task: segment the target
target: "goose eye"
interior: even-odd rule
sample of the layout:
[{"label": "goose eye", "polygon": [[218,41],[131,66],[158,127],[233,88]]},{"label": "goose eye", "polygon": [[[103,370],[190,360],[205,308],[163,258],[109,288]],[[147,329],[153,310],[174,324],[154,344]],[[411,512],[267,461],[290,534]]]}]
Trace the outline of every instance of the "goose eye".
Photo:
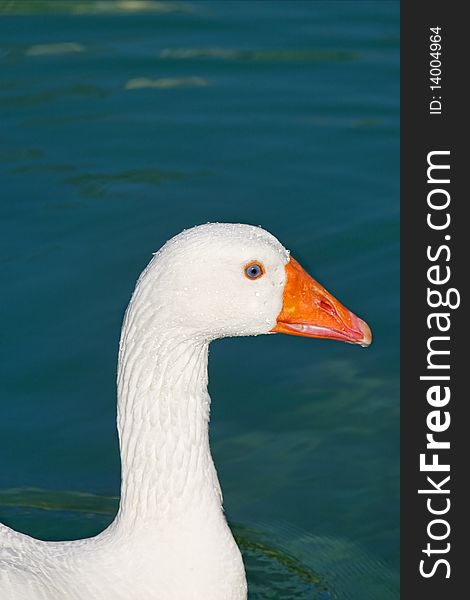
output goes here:
[{"label": "goose eye", "polygon": [[262,264],[257,262],[253,262],[245,266],[244,274],[250,279],[257,279],[261,277],[264,273],[264,268]]}]

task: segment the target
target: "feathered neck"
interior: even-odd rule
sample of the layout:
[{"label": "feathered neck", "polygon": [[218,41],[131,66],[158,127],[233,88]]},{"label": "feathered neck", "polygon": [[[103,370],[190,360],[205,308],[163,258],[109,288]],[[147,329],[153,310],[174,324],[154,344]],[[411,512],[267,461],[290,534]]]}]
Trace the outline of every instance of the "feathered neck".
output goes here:
[{"label": "feathered neck", "polygon": [[189,334],[177,326],[166,330],[164,317],[160,319],[137,287],[127,311],[121,336],[118,369],[118,429],[121,453],[122,476],[121,499],[117,523],[132,526],[164,523],[181,518],[189,512],[221,511],[221,499],[220,488],[210,452],[208,433],[210,399],[207,390],[208,341]]}]

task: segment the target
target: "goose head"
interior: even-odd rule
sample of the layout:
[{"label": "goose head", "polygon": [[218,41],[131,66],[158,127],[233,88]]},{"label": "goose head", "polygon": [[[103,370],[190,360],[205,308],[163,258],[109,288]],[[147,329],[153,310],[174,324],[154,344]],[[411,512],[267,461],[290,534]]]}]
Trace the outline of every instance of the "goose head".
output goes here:
[{"label": "goose head", "polygon": [[371,342],[371,333],[367,324],[347,309],[308,274],[273,235],[261,228],[244,224],[210,223],[184,231],[167,242],[157,253],[141,277],[136,292],[147,297],[146,305],[154,307],[153,318],[166,328],[184,331],[185,337],[194,337],[208,341],[229,336],[245,336],[279,332],[299,336],[332,339],[368,346]]}]

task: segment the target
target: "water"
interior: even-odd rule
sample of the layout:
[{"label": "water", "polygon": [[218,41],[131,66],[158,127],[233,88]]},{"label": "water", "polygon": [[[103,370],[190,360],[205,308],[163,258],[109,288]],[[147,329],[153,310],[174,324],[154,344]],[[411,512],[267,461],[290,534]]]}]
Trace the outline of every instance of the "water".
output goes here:
[{"label": "water", "polygon": [[48,540],[92,536],[112,520],[119,491],[119,458],[114,422],[116,353],[122,315],[139,272],[162,243],[183,228],[208,221],[236,221],[260,224],[275,234],[310,272],[372,327],[376,340],[369,350],[340,343],[281,336],[225,340],[212,345],[209,386],[213,400],[212,448],[224,492],[226,510],[246,559],[251,599],[288,598],[327,600],[334,598],[386,600],[398,597],[398,2],[191,2],[185,3],[6,0],[0,2],[1,118],[1,294],[0,519],[14,528]]}]

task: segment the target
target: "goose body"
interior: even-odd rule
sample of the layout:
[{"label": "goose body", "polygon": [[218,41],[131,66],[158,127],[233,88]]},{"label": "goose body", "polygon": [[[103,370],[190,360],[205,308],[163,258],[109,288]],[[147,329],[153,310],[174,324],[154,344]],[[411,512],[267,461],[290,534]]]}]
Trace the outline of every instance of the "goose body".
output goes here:
[{"label": "goose body", "polygon": [[121,498],[117,517],[107,529],[94,538],[62,542],[43,542],[0,525],[0,599],[9,600],[246,600],[247,590],[243,561],[224,516],[220,487],[210,451],[208,432],[210,400],[207,390],[208,347],[211,341],[220,337],[262,334],[277,331],[311,337],[325,337],[368,345],[371,334],[364,322],[353,315],[304,272],[275,237],[261,228],[237,224],[206,224],[183,232],[166,243],[141,274],[124,318],[118,358],[118,425],[122,471]]}]

